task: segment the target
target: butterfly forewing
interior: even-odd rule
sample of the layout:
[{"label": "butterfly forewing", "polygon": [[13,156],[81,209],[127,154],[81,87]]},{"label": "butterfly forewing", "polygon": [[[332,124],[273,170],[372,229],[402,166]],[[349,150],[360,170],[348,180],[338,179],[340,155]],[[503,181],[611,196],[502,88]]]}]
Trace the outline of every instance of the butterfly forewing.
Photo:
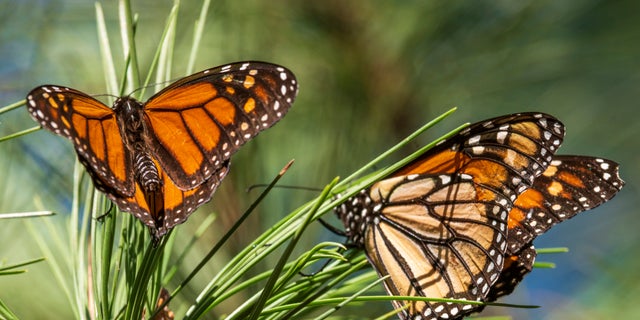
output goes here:
[{"label": "butterfly forewing", "polygon": [[617,163],[606,159],[584,156],[555,156],[551,164],[542,175],[536,178],[533,187],[518,197],[512,210],[509,215],[508,251],[511,255],[517,253],[521,247],[532,241],[535,237],[545,232],[554,225],[570,218],[581,212],[594,208],[613,198],[618,191],[623,187],[624,183],[619,176]]},{"label": "butterfly forewing", "polygon": [[154,146],[153,152],[162,166],[177,186],[184,190],[192,188],[204,182],[242,145],[261,131],[270,127],[285,115],[293,102],[297,93],[297,83],[293,74],[285,68],[257,62],[243,62],[206,70],[176,82],[152,97],[145,105],[148,126],[153,133],[150,137]]},{"label": "butterfly forewing", "polygon": [[95,99],[83,93],[73,89],[59,86],[45,85],[33,89],[27,96],[27,108],[32,117],[43,127],[72,141],[80,161],[87,169],[93,179],[95,187],[104,192],[113,194],[117,196],[131,196],[134,192],[134,176],[130,173],[132,164],[130,152],[123,145],[115,114],[113,110]]},{"label": "butterfly forewing", "polygon": [[549,164],[553,155],[562,142],[564,135],[564,127],[560,121],[549,115],[538,113],[523,113],[499,117],[476,123],[471,125],[455,136],[443,142],[394,174],[394,176],[416,173],[463,173],[471,175],[477,183],[497,188],[512,201],[532,184],[535,177],[541,174]]},{"label": "butterfly forewing", "polygon": [[161,211],[150,209],[142,189],[138,184],[137,186],[135,196],[123,198],[116,198],[108,194],[109,198],[118,204],[120,209],[130,213],[147,225],[153,232],[154,238],[158,239],[175,226],[182,223],[187,220],[188,216],[192,213],[201,205],[209,201],[222,180],[228,172],[229,168],[229,163],[228,161],[217,171],[216,175],[211,177],[206,181],[197,187],[186,191],[180,189],[172,183],[168,175],[164,172],[160,170],[160,176],[164,185],[161,202],[163,207]]}]

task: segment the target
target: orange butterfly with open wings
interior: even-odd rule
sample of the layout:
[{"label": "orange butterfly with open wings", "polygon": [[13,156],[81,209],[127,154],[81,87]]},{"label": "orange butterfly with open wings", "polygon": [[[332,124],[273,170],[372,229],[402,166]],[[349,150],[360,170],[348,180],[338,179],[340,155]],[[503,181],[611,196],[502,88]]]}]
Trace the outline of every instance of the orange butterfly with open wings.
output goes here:
[{"label": "orange butterfly with open wings", "polygon": [[123,211],[130,212],[148,226],[155,242],[176,225],[185,221],[194,210],[211,199],[213,193],[228,172],[230,157],[243,144],[284,117],[294,101],[298,91],[298,84],[292,72],[281,66],[262,62],[240,62],[205,70],[179,80],[152,96],[145,104],[130,97],[120,97],[111,108],[86,94],[67,87],[48,85],[36,87],[27,96],[28,111],[41,126],[72,141],[79,159],[91,176],[95,187],[106,194]]}]

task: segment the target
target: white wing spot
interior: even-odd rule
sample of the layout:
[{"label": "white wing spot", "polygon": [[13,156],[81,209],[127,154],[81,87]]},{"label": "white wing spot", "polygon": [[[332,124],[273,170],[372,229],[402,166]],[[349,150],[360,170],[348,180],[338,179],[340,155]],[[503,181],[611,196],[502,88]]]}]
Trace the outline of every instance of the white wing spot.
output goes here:
[{"label": "white wing spot", "polygon": [[539,122],[542,126],[546,128],[548,125],[546,119],[542,118],[539,121]]},{"label": "white wing spot", "polygon": [[483,154],[485,149],[484,147],[480,146],[475,146],[477,147],[473,147],[471,151],[473,151],[471,152],[477,155]]},{"label": "white wing spot", "polygon": [[501,131],[497,133],[497,140],[500,144],[504,144],[505,139],[508,137],[508,132],[504,131]]}]

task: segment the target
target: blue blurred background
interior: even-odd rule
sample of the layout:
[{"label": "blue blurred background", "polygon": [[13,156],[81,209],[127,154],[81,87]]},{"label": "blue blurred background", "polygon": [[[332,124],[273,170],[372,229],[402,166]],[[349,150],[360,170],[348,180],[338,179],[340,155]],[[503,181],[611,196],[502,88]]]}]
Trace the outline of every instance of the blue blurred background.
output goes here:
[{"label": "blue blurred background", "polygon": [[[344,177],[440,113],[456,105],[459,111],[396,156],[396,160],[462,123],[520,111],[543,111],[560,118],[568,129],[561,153],[601,156],[619,162],[626,187],[611,202],[552,229],[535,242],[537,247],[570,247],[568,254],[538,256],[538,260],[557,263],[557,269],[536,269],[505,302],[542,305],[539,309],[527,310],[488,308],[484,314],[512,315],[517,319],[617,319],[640,315],[640,306],[634,301],[640,292],[640,223],[636,215],[640,203],[637,185],[639,169],[640,33],[640,2],[587,0],[565,1],[294,1],[213,1],[195,68],[199,70],[238,60],[264,60],[285,65],[296,73],[301,87],[298,99],[284,121],[247,144],[234,157],[231,173],[205,210],[218,212],[217,230],[225,230],[255,197],[243,191],[247,186],[268,181],[291,157],[297,161],[282,183],[319,188],[339,174]],[[47,83],[66,85],[95,95],[106,93],[97,37],[94,5],[91,1],[0,0],[0,107],[20,100],[35,86]],[[69,211],[75,154],[68,141],[43,131],[0,144],[0,212],[50,209],[63,214]],[[40,263],[24,275],[0,277],[0,298],[24,319],[69,314],[69,307],[46,264]],[[159,41],[172,1],[133,1],[133,11],[139,13],[137,44],[141,70],[147,70]],[[240,233],[256,235],[314,195],[303,191],[275,190]],[[0,262],[13,263],[42,255],[21,220],[4,220],[0,226]],[[176,78],[184,75],[193,34],[193,22],[199,15],[200,3],[185,0],[179,12],[174,71]],[[23,107],[0,117],[0,137],[35,125]],[[119,72],[123,69],[116,5],[113,1],[103,3]],[[337,239],[320,226],[313,226],[301,247],[309,248],[320,240]],[[201,218],[197,213],[177,231],[184,234],[196,228]],[[230,256],[250,240],[239,235],[227,249]],[[212,231],[201,244],[204,251],[220,234]],[[33,219],[32,228],[46,233],[46,223]],[[56,225],[64,217],[47,218]],[[374,306],[389,310],[385,302]]]}]

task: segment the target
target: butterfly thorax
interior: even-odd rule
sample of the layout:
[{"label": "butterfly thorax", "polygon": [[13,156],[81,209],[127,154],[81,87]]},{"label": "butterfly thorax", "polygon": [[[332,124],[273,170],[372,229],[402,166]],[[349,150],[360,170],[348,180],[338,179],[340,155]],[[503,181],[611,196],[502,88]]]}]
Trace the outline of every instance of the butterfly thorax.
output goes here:
[{"label": "butterfly thorax", "polygon": [[368,193],[368,188],[367,190],[363,190],[336,208],[335,207],[335,212],[342,221],[345,226],[345,235],[347,236],[349,243],[359,247],[364,247],[364,236],[368,226],[372,223],[379,212],[381,206],[375,206],[372,210],[371,207],[372,200]]},{"label": "butterfly thorax", "polygon": [[145,143],[146,129],[146,125],[144,121],[144,113],[142,103],[130,97],[120,97],[114,104],[114,109],[117,118],[120,131],[126,146],[133,153],[146,151]]},{"label": "butterfly thorax", "polygon": [[128,150],[132,155],[133,164],[136,180],[141,188],[146,200],[150,212],[155,219],[158,226],[162,225],[162,219],[163,215],[159,211],[164,209],[161,181],[158,168],[151,155],[150,150],[148,150],[148,131],[142,103],[130,97],[121,97],[114,103],[114,110],[118,119],[119,128],[125,145]]}]

